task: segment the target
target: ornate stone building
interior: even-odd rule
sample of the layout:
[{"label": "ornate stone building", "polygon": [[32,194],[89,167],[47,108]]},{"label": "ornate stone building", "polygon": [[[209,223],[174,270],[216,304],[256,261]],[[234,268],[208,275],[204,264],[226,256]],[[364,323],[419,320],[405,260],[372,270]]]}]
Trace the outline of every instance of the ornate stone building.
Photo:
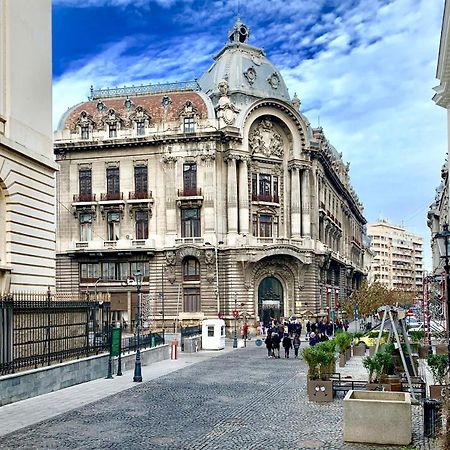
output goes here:
[{"label": "ornate stone building", "polygon": [[90,293],[110,292],[116,319],[133,321],[136,302],[135,287],[127,286],[125,280],[139,268],[144,274],[143,292],[147,292],[143,315],[159,322],[191,321],[219,315],[230,321],[235,307],[252,320],[266,320],[270,317],[298,315],[308,309],[314,313],[332,310],[357,287],[365,275],[363,235],[366,222],[362,206],[349,181],[349,166],[327,140],[321,128],[314,129],[299,110],[300,102],[296,95],[291,100],[283,78],[261,49],[249,45],[249,29],[239,19],[229,34],[229,43],[216,55],[214,65],[195,82],[100,90],[92,90],[89,100],[69,110],[62,118],[55,139],[55,155],[60,166],[59,181],[58,289]]},{"label": "ornate stone building", "polygon": [[15,291],[46,291],[49,286],[55,288],[55,174],[57,167],[53,159],[52,135],[51,40],[51,0],[32,2],[25,0],[0,0],[0,293]]}]

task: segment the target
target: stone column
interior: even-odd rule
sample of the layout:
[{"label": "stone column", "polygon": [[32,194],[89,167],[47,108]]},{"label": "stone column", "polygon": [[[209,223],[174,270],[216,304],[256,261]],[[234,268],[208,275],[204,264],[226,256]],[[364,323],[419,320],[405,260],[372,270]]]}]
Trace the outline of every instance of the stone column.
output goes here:
[{"label": "stone column", "polygon": [[242,234],[248,235],[249,231],[249,203],[248,180],[248,166],[246,160],[241,160],[239,164],[239,223],[240,227],[239,231],[241,235]]},{"label": "stone column", "polygon": [[228,164],[227,177],[227,217],[228,233],[237,233],[238,228],[237,225],[238,218],[237,189],[237,183],[236,160],[234,157],[229,157],[227,164]]},{"label": "stone column", "polygon": [[311,228],[310,197],[310,184],[309,175],[310,177],[309,169],[305,169],[302,171],[301,182],[301,199],[302,221],[302,235],[305,237],[311,237]]},{"label": "stone column", "polygon": [[300,192],[300,182],[299,169],[296,167],[292,167],[291,172],[291,237],[299,239],[301,236],[301,215]]}]

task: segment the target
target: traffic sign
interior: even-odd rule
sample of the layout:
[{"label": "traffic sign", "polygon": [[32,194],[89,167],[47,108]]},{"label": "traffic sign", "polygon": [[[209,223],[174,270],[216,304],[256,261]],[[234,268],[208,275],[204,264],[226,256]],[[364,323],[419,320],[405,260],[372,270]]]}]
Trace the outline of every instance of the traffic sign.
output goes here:
[{"label": "traffic sign", "polygon": [[239,311],[236,309],[235,308],[232,312],[233,317],[237,318],[239,315]]}]

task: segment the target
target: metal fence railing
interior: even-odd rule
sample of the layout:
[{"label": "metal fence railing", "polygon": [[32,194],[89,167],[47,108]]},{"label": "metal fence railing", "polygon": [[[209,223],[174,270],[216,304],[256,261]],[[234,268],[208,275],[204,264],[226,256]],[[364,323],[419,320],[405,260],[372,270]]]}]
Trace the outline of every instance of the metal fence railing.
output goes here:
[{"label": "metal fence railing", "polygon": [[[161,331],[154,331],[144,335],[140,336],[139,341],[139,347],[142,351],[142,349],[154,347],[165,343],[165,335],[163,330]],[[122,353],[127,353],[131,352],[136,351],[137,347],[137,336],[125,338],[122,339],[121,347]]]},{"label": "metal fence railing", "polygon": [[46,366],[59,362],[84,357],[106,351],[109,349],[110,303],[102,302],[71,300],[60,301],[53,295],[49,293],[14,293],[0,297],[0,375],[12,373],[17,371]]}]

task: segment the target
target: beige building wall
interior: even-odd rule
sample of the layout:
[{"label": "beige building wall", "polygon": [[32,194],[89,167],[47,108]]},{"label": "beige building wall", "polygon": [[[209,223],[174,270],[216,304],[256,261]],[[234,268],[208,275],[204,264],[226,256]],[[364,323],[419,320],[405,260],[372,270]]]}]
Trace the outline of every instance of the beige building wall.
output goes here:
[{"label": "beige building wall", "polygon": [[53,161],[52,150],[51,32],[51,0],[0,0],[0,233],[0,292],[24,290],[42,291],[55,285],[55,174],[57,166]]},{"label": "beige building wall", "polygon": [[369,281],[377,281],[390,288],[408,290],[415,290],[420,295],[422,288],[423,264],[423,238],[415,234],[409,232],[403,227],[391,224],[386,221],[380,221],[373,224],[368,224],[367,229],[368,236],[371,240],[371,249],[375,254],[369,274]]}]

